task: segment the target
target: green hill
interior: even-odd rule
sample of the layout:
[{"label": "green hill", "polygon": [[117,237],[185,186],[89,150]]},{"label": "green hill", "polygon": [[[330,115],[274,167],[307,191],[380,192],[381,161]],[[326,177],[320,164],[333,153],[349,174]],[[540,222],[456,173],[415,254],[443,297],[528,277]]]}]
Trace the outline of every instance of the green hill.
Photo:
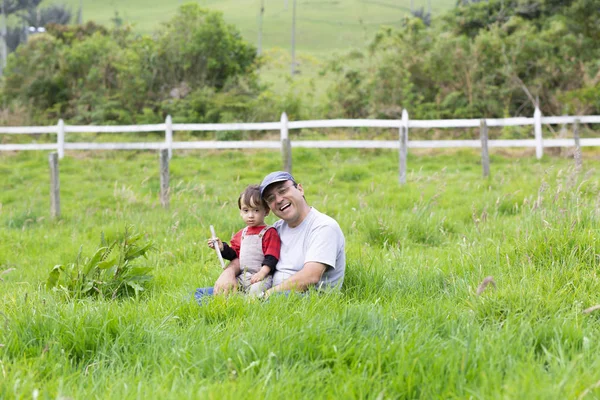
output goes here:
[{"label": "green hill", "polygon": [[[353,47],[360,47],[370,40],[381,25],[398,25],[411,9],[429,8],[428,0],[403,0],[395,2],[391,0],[298,0],[297,5],[297,37],[296,42],[297,50],[314,54],[325,54],[333,50],[347,49]],[[187,1],[151,0],[82,0],[84,21],[90,20],[107,25],[113,24],[116,16],[124,22],[133,24],[135,30],[144,33],[150,33],[165,21],[174,15],[177,8]],[[261,0],[201,0],[196,2],[204,7],[222,11],[226,20],[237,27],[248,41],[256,45],[258,40],[258,19]],[[289,49],[291,40],[292,12],[293,0],[282,0],[276,1],[263,0],[265,7],[263,23],[263,49],[278,47]],[[454,6],[455,0],[429,0],[432,14],[437,15]],[[71,7],[75,17],[81,0],[47,0],[41,5],[56,4],[65,4]]]},{"label": "green hill", "polygon": [[[298,0],[296,4],[296,71],[303,75],[295,80],[317,86],[316,93],[321,94],[329,82],[318,75],[322,62],[331,58],[332,54],[363,47],[373,39],[380,26],[398,26],[411,10],[430,9],[434,17],[453,7],[456,0]],[[109,27],[118,19],[132,25],[135,31],[150,34],[162,24],[174,16],[178,6],[195,1],[177,0],[45,0],[40,7],[52,4],[64,4],[70,6],[75,20],[80,2],[83,6],[83,22],[91,20]],[[264,7],[262,35],[262,48],[267,56],[265,65],[261,71],[261,81],[270,83],[276,91],[287,87],[291,62],[291,40],[293,0],[262,0]],[[199,0],[195,2],[203,7],[221,11],[226,21],[236,26],[246,40],[258,47],[259,15],[261,0]]]}]

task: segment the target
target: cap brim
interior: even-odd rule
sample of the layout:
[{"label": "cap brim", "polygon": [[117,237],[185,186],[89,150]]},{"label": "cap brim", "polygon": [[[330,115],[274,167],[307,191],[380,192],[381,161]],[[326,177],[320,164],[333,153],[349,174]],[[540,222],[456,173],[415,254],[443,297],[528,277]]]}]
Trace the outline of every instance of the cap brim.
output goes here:
[{"label": "cap brim", "polygon": [[288,179],[283,178],[281,179],[276,179],[268,183],[268,184],[261,188],[261,197],[266,189],[273,184],[287,181]]}]

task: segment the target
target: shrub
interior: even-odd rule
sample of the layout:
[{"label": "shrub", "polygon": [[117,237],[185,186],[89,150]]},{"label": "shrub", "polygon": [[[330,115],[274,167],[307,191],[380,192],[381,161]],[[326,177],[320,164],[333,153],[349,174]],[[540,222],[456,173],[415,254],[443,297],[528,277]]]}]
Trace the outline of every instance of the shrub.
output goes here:
[{"label": "shrub", "polygon": [[135,260],[147,254],[153,247],[153,243],[144,241],[144,234],[136,233],[133,227],[127,227],[122,235],[109,243],[102,232],[101,239],[101,246],[91,258],[81,259],[81,249],[74,263],[54,266],[50,272],[46,286],[50,289],[64,293],[68,298],[80,298],[90,296],[94,296],[113,299],[134,294],[138,296],[139,292],[144,291],[144,285],[153,277],[149,274],[153,267],[135,265]]}]

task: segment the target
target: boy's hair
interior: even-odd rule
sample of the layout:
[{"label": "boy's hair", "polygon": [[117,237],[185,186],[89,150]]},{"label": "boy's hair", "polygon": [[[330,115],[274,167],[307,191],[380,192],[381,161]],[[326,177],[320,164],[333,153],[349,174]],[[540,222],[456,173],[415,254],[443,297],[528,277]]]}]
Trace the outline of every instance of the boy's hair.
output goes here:
[{"label": "boy's hair", "polygon": [[240,195],[238,199],[238,206],[240,210],[242,203],[251,206],[260,206],[268,211],[269,209],[268,204],[262,199],[259,185],[248,185],[244,191]]}]

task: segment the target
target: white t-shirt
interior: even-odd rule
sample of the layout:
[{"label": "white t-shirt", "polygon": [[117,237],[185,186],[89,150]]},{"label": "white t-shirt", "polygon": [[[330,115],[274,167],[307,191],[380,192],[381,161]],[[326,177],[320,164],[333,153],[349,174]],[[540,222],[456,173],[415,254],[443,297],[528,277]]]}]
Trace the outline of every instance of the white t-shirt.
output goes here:
[{"label": "white t-shirt", "polygon": [[316,288],[341,287],[345,272],[345,238],[336,220],[312,208],[309,213],[299,226],[292,228],[283,220],[279,220],[273,225],[278,231],[281,241],[280,257],[274,275],[273,287],[278,285],[302,269],[306,262],[317,262],[328,265]]}]

